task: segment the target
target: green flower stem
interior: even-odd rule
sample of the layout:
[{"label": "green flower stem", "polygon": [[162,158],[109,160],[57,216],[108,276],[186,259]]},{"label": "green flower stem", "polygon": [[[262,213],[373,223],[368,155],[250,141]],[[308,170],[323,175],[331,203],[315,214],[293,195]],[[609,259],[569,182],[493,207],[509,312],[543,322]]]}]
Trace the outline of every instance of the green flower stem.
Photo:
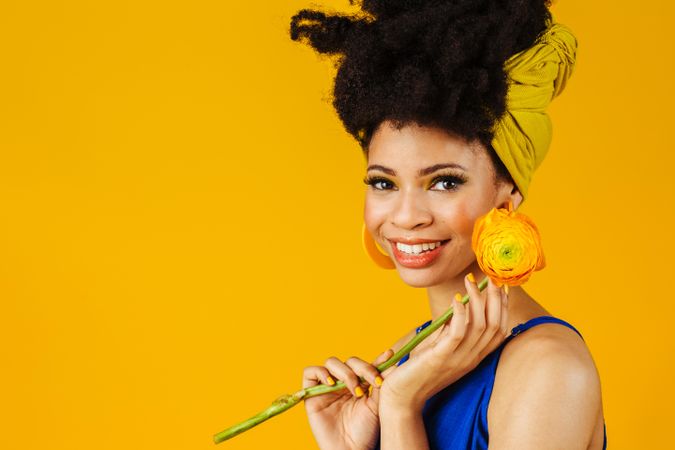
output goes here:
[{"label": "green flower stem", "polygon": [[[227,440],[252,428],[274,416],[283,412],[298,404],[301,400],[346,388],[344,381],[339,381],[333,386],[321,384],[300,390],[292,394],[281,395],[268,408],[246,420],[214,435],[214,440],[216,444]],[[412,350],[427,337],[449,320],[454,312],[451,306],[446,312],[435,320],[428,326],[418,333],[389,359],[377,366],[378,371],[382,372],[396,363]],[[480,292],[489,284],[487,276],[478,285]],[[466,304],[469,300],[469,295],[465,294],[462,299],[462,304]],[[360,381],[365,382],[364,378],[360,376]]]}]

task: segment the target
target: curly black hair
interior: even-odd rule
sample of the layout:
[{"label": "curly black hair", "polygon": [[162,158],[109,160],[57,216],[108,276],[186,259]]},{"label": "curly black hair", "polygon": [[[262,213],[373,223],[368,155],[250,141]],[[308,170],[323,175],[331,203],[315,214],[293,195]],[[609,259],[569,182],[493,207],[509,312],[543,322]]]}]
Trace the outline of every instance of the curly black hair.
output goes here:
[{"label": "curly black hair", "polygon": [[468,141],[478,140],[488,149],[498,179],[512,179],[491,145],[494,125],[506,110],[507,77],[503,67],[509,57],[531,46],[552,20],[549,0],[349,0],[352,5],[357,4],[360,10],[354,14],[328,13],[313,9],[302,9],[290,19],[290,38],[308,44],[318,53],[337,57],[332,103],[347,131],[355,138],[366,153],[373,133],[384,120],[389,120],[399,129],[409,123],[438,127],[463,137]]}]

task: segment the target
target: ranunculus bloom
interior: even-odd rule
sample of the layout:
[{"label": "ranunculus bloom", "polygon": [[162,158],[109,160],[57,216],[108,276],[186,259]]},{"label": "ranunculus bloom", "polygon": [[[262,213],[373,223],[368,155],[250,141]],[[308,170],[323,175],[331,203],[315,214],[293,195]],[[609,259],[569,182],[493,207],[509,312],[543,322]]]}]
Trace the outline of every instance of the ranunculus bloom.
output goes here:
[{"label": "ranunculus bloom", "polygon": [[509,201],[508,209],[494,208],[475,221],[472,237],[472,247],[481,270],[497,285],[515,286],[525,283],[529,278],[532,272],[545,268],[545,261],[539,232],[533,221],[525,215],[512,210],[512,205]]}]

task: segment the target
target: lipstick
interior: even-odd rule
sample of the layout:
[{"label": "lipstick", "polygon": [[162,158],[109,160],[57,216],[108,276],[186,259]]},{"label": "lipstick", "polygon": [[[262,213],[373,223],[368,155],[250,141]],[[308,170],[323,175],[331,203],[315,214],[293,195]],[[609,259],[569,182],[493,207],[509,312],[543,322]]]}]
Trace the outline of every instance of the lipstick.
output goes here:
[{"label": "lipstick", "polygon": [[406,253],[398,249],[396,242],[391,242],[392,251],[396,259],[402,266],[410,268],[421,268],[432,264],[433,261],[437,258],[444,247],[450,240],[442,241],[441,245],[431,250],[424,251],[419,254],[412,254]]}]

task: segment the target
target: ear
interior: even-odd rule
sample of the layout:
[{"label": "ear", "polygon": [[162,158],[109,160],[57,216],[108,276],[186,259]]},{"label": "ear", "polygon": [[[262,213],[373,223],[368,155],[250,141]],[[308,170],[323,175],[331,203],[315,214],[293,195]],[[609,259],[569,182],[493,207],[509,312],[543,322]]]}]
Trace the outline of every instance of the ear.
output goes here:
[{"label": "ear", "polygon": [[511,191],[511,199],[513,206],[513,210],[517,210],[523,199],[523,197],[521,193],[517,187],[513,187],[515,188]]},{"label": "ear", "polygon": [[513,182],[503,183],[502,189],[500,193],[500,201],[498,205],[499,208],[508,209],[508,202],[511,201],[513,205],[513,210],[517,210],[519,206],[523,201],[523,197],[517,186]]}]

